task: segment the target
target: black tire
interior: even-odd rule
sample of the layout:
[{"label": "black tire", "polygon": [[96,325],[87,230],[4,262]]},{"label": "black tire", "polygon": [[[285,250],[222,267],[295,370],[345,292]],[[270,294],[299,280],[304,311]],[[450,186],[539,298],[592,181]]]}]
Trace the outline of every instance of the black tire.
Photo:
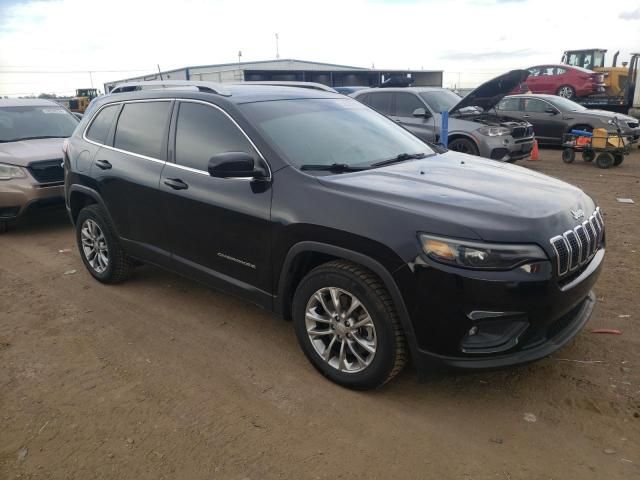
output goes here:
[{"label": "black tire", "polygon": [[614,154],[614,161],[613,166],[619,166],[624,160],[624,155],[619,153],[618,154]]},{"label": "black tire", "polygon": [[586,162],[592,162],[595,158],[595,152],[592,150],[584,150],[582,153],[582,159]]},{"label": "black tire", "polygon": [[575,89],[572,87],[568,85],[564,85],[560,87],[559,87],[556,93],[557,95],[562,97],[564,98],[571,99],[575,98],[576,94]]},{"label": "black tire", "polygon": [[562,154],[562,158],[563,162],[568,163],[573,163],[575,159],[575,151],[571,148],[564,148]]},{"label": "black tire", "polygon": [[465,153],[470,155],[479,156],[479,151],[477,145],[471,140],[464,138],[457,138],[448,143],[448,149],[462,153]]},{"label": "black tire", "polygon": [[599,168],[606,169],[610,168],[613,164],[614,164],[615,160],[613,155],[607,152],[601,152],[596,158],[596,163]]},{"label": "black tire", "polygon": [[[114,284],[119,283],[125,280],[131,275],[133,268],[133,263],[125,254],[120,244],[114,229],[107,215],[99,205],[93,204],[82,209],[79,214],[76,223],[76,239],[82,260],[90,274],[100,282],[108,284]],[[103,234],[106,247],[108,260],[106,267],[103,271],[97,271],[85,254],[82,244],[82,230],[88,220],[95,222]]]},{"label": "black tire", "polygon": [[0,221],[0,234],[5,233],[8,231],[8,222],[4,221]]},{"label": "black tire", "polygon": [[[297,338],[304,353],[315,368],[327,378],[344,387],[359,390],[373,389],[386,383],[399,373],[407,361],[407,354],[405,338],[392,298],[380,279],[369,270],[357,264],[337,259],[314,269],[303,278],[295,292],[292,309],[293,320]],[[338,288],[345,294],[339,297],[339,304],[351,295],[360,302],[373,323],[376,341],[375,353],[368,365],[358,372],[344,372],[324,360],[314,346],[307,331],[306,319],[307,309],[317,292],[333,287]],[[332,330],[334,338],[338,331],[335,327],[326,326]],[[353,365],[355,358],[345,347]],[[344,345],[348,340],[337,340]],[[333,345],[328,338],[324,342]],[[351,344],[358,346],[352,339]],[[326,313],[330,318],[331,312]],[[336,343],[335,348],[341,347]]]}]

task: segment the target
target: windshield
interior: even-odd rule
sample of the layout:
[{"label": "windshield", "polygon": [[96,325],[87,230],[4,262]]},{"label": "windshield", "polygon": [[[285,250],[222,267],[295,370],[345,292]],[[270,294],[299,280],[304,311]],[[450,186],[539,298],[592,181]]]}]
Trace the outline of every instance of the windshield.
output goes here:
[{"label": "windshield", "polygon": [[45,106],[31,106],[0,107],[0,142],[9,142],[37,138],[65,138],[71,136],[78,123],[77,119],[65,109],[57,105]]},{"label": "windshield", "polygon": [[587,110],[585,107],[577,103],[567,99],[559,96],[554,96],[556,97],[552,97],[552,103],[562,111],[580,111]]},{"label": "windshield", "polygon": [[444,90],[439,90],[420,92],[419,94],[427,103],[432,110],[437,113],[441,113],[444,111],[448,111],[461,101],[461,97],[449,90],[443,89]]},{"label": "windshield", "polygon": [[413,155],[421,153],[434,154],[433,150],[417,138],[382,115],[354,100],[346,99],[283,100],[252,103],[241,105],[241,109],[279,153],[291,164],[298,167],[305,165],[340,165],[364,167],[405,154]]}]

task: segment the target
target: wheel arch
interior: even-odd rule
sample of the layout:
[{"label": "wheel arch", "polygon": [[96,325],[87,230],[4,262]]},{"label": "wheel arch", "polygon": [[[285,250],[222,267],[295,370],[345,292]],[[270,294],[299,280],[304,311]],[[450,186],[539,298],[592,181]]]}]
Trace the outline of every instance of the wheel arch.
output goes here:
[{"label": "wheel arch", "polygon": [[91,188],[81,185],[73,185],[69,188],[68,201],[68,210],[73,224],[75,225],[79,212],[88,205],[93,204],[98,204],[103,210],[108,217],[114,229],[116,228],[112,218],[106,205],[98,192]]},{"label": "wheel arch", "polygon": [[347,260],[358,264],[370,270],[379,277],[391,295],[402,325],[407,343],[413,357],[416,347],[413,328],[405,301],[391,272],[379,261],[365,254],[342,247],[315,241],[302,241],[292,246],[287,253],[280,272],[277,293],[274,303],[274,310],[286,319],[291,320],[291,309],[293,294],[298,283],[310,270],[326,262],[337,259]]}]

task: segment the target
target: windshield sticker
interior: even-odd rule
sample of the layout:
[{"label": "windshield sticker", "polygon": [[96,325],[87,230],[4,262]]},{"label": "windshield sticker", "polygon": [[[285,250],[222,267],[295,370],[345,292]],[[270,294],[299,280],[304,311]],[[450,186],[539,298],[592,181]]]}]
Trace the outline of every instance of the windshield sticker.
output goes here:
[{"label": "windshield sticker", "polygon": [[60,108],[43,108],[41,111],[46,114],[65,114],[66,112],[64,109]]}]

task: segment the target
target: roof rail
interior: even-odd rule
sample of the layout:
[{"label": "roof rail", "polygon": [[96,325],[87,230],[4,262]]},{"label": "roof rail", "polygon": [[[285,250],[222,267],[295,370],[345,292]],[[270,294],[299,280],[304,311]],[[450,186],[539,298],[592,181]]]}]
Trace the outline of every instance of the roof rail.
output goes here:
[{"label": "roof rail", "polygon": [[319,90],[325,91],[333,93],[339,93],[334,89],[324,84],[319,83],[315,82],[291,81],[246,81],[242,82],[235,82],[234,85],[260,85],[281,86],[285,86],[303,88]]},{"label": "roof rail", "polygon": [[152,81],[124,82],[117,85],[109,92],[109,94],[143,90],[156,90],[165,88],[174,89],[179,89],[182,87],[192,87],[202,92],[214,93],[223,96],[231,96],[231,92],[225,87],[219,83],[203,81],[173,80],[154,80]]}]

